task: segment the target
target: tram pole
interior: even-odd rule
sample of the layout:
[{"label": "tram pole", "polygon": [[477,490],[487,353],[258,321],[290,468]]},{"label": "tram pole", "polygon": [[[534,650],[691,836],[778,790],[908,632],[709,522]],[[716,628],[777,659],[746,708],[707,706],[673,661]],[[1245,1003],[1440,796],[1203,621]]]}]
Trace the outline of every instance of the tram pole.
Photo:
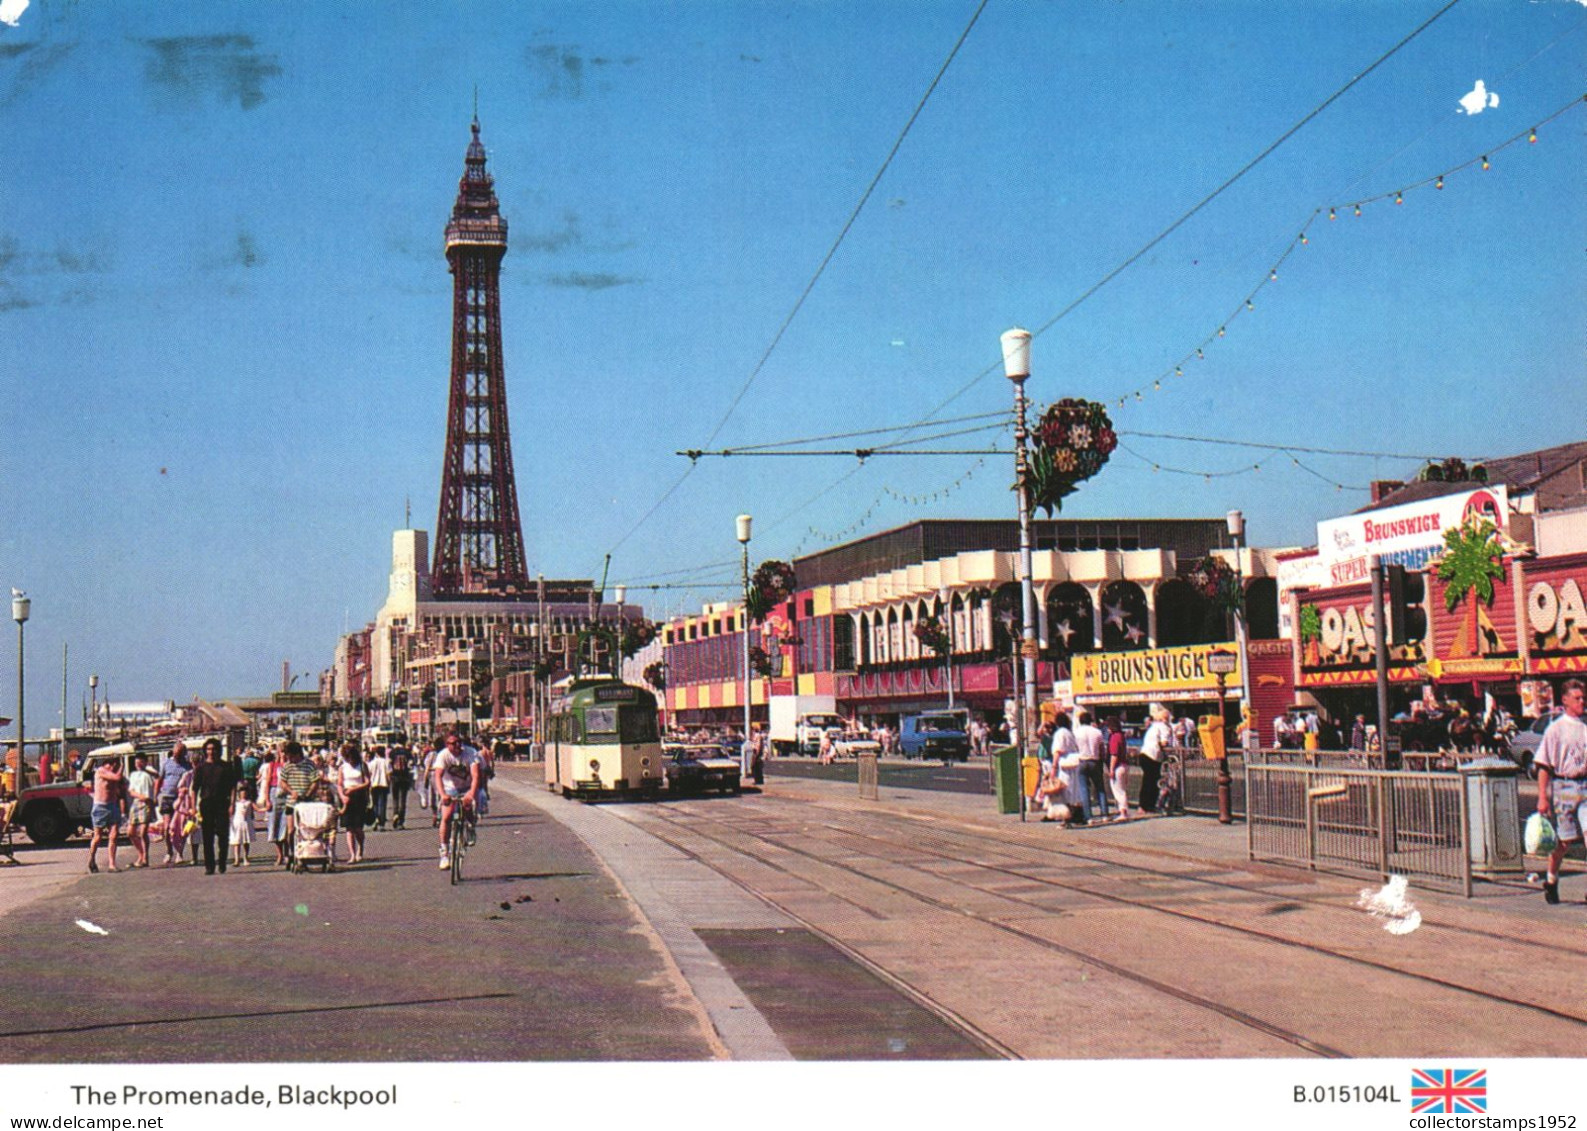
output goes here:
[{"label": "tram pole", "polygon": [[752,515],[742,514],[736,518],[736,536],[741,545],[742,557],[743,619],[742,657],[743,665],[743,740],[740,750],[741,772],[747,774],[752,772],[750,748],[751,720],[750,616],[749,601],[749,552],[748,548],[752,533]]}]

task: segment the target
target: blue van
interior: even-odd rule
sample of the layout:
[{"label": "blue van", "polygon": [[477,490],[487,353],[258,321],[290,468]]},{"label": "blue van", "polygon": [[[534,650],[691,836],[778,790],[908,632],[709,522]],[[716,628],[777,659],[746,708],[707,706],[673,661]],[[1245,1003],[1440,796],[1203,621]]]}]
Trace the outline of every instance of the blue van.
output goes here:
[{"label": "blue van", "polygon": [[955,759],[967,761],[970,751],[967,710],[954,709],[928,712],[902,717],[900,721],[899,743],[901,752],[906,758]]}]

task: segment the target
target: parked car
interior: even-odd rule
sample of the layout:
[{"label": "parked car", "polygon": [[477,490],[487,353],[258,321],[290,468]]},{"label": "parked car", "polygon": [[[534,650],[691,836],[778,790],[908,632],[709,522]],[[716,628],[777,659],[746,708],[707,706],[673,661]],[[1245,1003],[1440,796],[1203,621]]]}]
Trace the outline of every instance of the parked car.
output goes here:
[{"label": "parked car", "polygon": [[12,822],[25,831],[32,842],[40,846],[57,847],[66,843],[72,835],[89,827],[92,807],[91,779],[96,766],[105,759],[120,759],[124,773],[130,770],[134,747],[131,742],[101,747],[88,752],[78,777],[58,779],[50,784],[28,786],[21,791]]},{"label": "parked car", "polygon": [[904,716],[900,721],[899,742],[900,750],[905,758],[937,759],[967,761],[970,751],[967,710],[957,709],[952,711],[944,710]]},{"label": "parked car", "polygon": [[1548,727],[1561,712],[1557,710],[1535,720],[1529,725],[1517,731],[1509,740],[1509,755],[1529,777],[1536,778],[1536,769],[1533,762],[1537,750]]},{"label": "parked car", "polygon": [[738,793],[742,789],[740,760],[719,745],[663,745],[663,770],[669,791],[678,794],[698,794],[714,789],[724,793]]}]

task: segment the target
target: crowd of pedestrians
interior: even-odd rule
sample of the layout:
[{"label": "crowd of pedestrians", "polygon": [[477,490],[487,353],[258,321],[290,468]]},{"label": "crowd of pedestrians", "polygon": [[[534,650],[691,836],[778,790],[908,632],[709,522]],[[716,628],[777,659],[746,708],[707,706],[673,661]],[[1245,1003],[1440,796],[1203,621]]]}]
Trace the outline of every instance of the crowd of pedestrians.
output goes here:
[{"label": "crowd of pedestrians", "polygon": [[357,741],[307,750],[294,739],[247,748],[239,757],[226,757],[219,738],[209,738],[195,755],[179,740],[155,770],[144,753],[135,754],[126,770],[120,758],[102,759],[90,777],[92,834],[88,846],[87,871],[100,872],[100,849],[105,850],[107,872],[123,870],[117,857],[123,829],[135,856],[130,868],[151,867],[151,850],[164,843],[163,868],[203,864],[206,875],[226,874],[228,867],[251,866],[256,836],[272,845],[275,866],[291,867],[294,857],[294,807],[301,802],[322,801],[332,804],[343,843],[342,862],[356,864],[366,860],[366,832],[407,827],[409,794],[417,791],[420,808],[432,811],[432,824],[440,825],[433,779],[451,740],[479,763],[481,784],[473,807],[479,817],[488,812],[488,782],[495,772],[490,749],[479,750],[454,733],[410,747],[405,743],[372,746],[366,754]]}]

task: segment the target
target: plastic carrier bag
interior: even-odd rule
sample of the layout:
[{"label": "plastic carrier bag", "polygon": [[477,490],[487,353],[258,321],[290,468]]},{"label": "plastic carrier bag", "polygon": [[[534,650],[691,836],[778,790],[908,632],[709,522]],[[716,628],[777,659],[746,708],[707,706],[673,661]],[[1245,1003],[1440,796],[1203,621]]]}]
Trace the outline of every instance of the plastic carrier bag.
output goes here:
[{"label": "plastic carrier bag", "polygon": [[1534,812],[1526,819],[1523,836],[1525,851],[1528,855],[1541,855],[1551,853],[1558,843],[1556,833],[1552,824],[1542,813]]}]

